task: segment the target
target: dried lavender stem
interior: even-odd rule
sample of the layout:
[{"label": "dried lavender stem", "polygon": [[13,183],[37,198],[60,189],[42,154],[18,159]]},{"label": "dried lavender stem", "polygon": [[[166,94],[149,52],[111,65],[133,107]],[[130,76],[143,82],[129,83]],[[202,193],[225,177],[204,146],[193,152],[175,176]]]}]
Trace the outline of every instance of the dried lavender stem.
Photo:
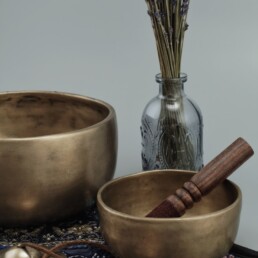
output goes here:
[{"label": "dried lavender stem", "polygon": [[189,0],[146,0],[147,5],[150,16],[152,21],[157,47],[160,64],[161,72],[163,78],[179,78],[181,70],[181,64],[183,45],[186,23],[187,11],[188,13]]}]

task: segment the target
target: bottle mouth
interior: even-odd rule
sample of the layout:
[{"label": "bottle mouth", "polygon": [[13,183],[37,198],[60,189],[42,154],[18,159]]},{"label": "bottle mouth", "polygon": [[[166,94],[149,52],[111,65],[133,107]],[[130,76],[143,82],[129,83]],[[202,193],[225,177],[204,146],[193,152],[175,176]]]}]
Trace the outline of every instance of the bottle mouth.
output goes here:
[{"label": "bottle mouth", "polygon": [[180,73],[180,77],[176,78],[166,78],[162,77],[161,73],[160,73],[155,76],[157,84],[158,83],[162,83],[166,81],[166,82],[170,82],[175,83],[181,82],[183,83],[187,81],[187,74],[183,73]]}]

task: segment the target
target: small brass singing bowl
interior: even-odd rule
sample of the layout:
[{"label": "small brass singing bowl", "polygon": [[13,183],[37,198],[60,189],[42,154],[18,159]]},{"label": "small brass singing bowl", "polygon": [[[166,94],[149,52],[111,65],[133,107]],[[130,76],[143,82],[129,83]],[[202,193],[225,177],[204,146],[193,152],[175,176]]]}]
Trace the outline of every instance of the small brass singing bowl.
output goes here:
[{"label": "small brass singing bowl", "polygon": [[193,172],[188,171],[168,170],[160,171],[156,170],[131,175],[119,178],[107,183],[99,190],[97,198],[98,207],[100,215],[100,223],[102,232],[105,239],[110,246],[115,256],[122,258],[193,258],[221,258],[228,253],[235,239],[237,232],[239,223],[241,206],[241,192],[238,186],[227,180],[205,197],[191,209],[187,210],[184,216],[180,218],[144,218],[146,214],[193,176]]},{"label": "small brass singing bowl", "polygon": [[8,226],[37,224],[59,220],[72,216],[83,210],[89,205],[96,200],[96,195],[99,188],[113,177],[116,163],[117,151],[117,128],[115,111],[110,105],[102,101],[74,94],[51,92],[7,92],[0,94],[0,198],[0,225]]}]

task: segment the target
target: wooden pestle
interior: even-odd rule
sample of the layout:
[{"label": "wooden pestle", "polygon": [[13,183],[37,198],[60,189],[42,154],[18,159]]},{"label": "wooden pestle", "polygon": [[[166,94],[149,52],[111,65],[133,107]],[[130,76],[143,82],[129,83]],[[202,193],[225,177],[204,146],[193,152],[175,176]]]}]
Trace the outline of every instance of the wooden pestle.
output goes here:
[{"label": "wooden pestle", "polygon": [[145,216],[148,217],[164,218],[173,217],[179,217],[183,215],[187,209],[192,207],[194,203],[200,201],[202,197],[206,195],[222,182],[240,166],[248,159],[254,154],[253,150],[249,144],[242,138],[239,138],[235,141],[204,167],[191,178],[188,182],[184,183],[183,188],[177,189],[175,193],[169,196],[161,203],[149,213]]}]

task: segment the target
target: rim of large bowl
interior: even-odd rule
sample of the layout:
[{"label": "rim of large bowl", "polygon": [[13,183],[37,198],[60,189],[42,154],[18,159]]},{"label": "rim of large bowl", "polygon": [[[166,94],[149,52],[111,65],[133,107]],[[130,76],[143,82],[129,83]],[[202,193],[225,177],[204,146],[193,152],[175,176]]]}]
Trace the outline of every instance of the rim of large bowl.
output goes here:
[{"label": "rim of large bowl", "polygon": [[1,142],[6,141],[4,142],[13,141],[24,141],[37,140],[35,139],[41,140],[39,139],[54,138],[63,137],[71,135],[80,134],[86,131],[89,131],[106,123],[110,120],[116,117],[115,110],[111,105],[104,101],[99,99],[74,93],[57,91],[51,91],[31,90],[25,91],[27,90],[23,91],[8,91],[0,92],[0,96],[6,94],[42,94],[57,95],[61,95],[78,99],[86,100],[94,102],[103,106],[107,108],[109,113],[108,114],[103,120],[99,121],[99,122],[87,127],[66,132],[37,136],[29,137],[11,137],[0,139]]},{"label": "rim of large bowl", "polygon": [[102,199],[102,193],[105,189],[107,187],[112,184],[130,177],[135,177],[151,173],[163,173],[167,171],[173,171],[183,173],[197,173],[194,171],[183,170],[175,169],[164,169],[160,170],[154,170],[144,171],[138,172],[124,176],[119,177],[108,182],[103,185],[99,190],[97,194],[97,199],[98,205],[100,205],[107,211],[113,214],[114,215],[121,217],[125,219],[143,222],[149,222],[153,221],[161,223],[176,221],[180,221],[185,222],[183,221],[198,220],[203,219],[205,218],[217,216],[226,212],[232,209],[240,203],[241,205],[242,198],[242,194],[241,190],[237,184],[228,179],[224,180],[227,181],[233,185],[237,192],[237,197],[231,204],[224,208],[207,214],[198,215],[190,217],[167,218],[158,218],[140,217],[127,214],[113,209],[107,205],[105,203]]}]

